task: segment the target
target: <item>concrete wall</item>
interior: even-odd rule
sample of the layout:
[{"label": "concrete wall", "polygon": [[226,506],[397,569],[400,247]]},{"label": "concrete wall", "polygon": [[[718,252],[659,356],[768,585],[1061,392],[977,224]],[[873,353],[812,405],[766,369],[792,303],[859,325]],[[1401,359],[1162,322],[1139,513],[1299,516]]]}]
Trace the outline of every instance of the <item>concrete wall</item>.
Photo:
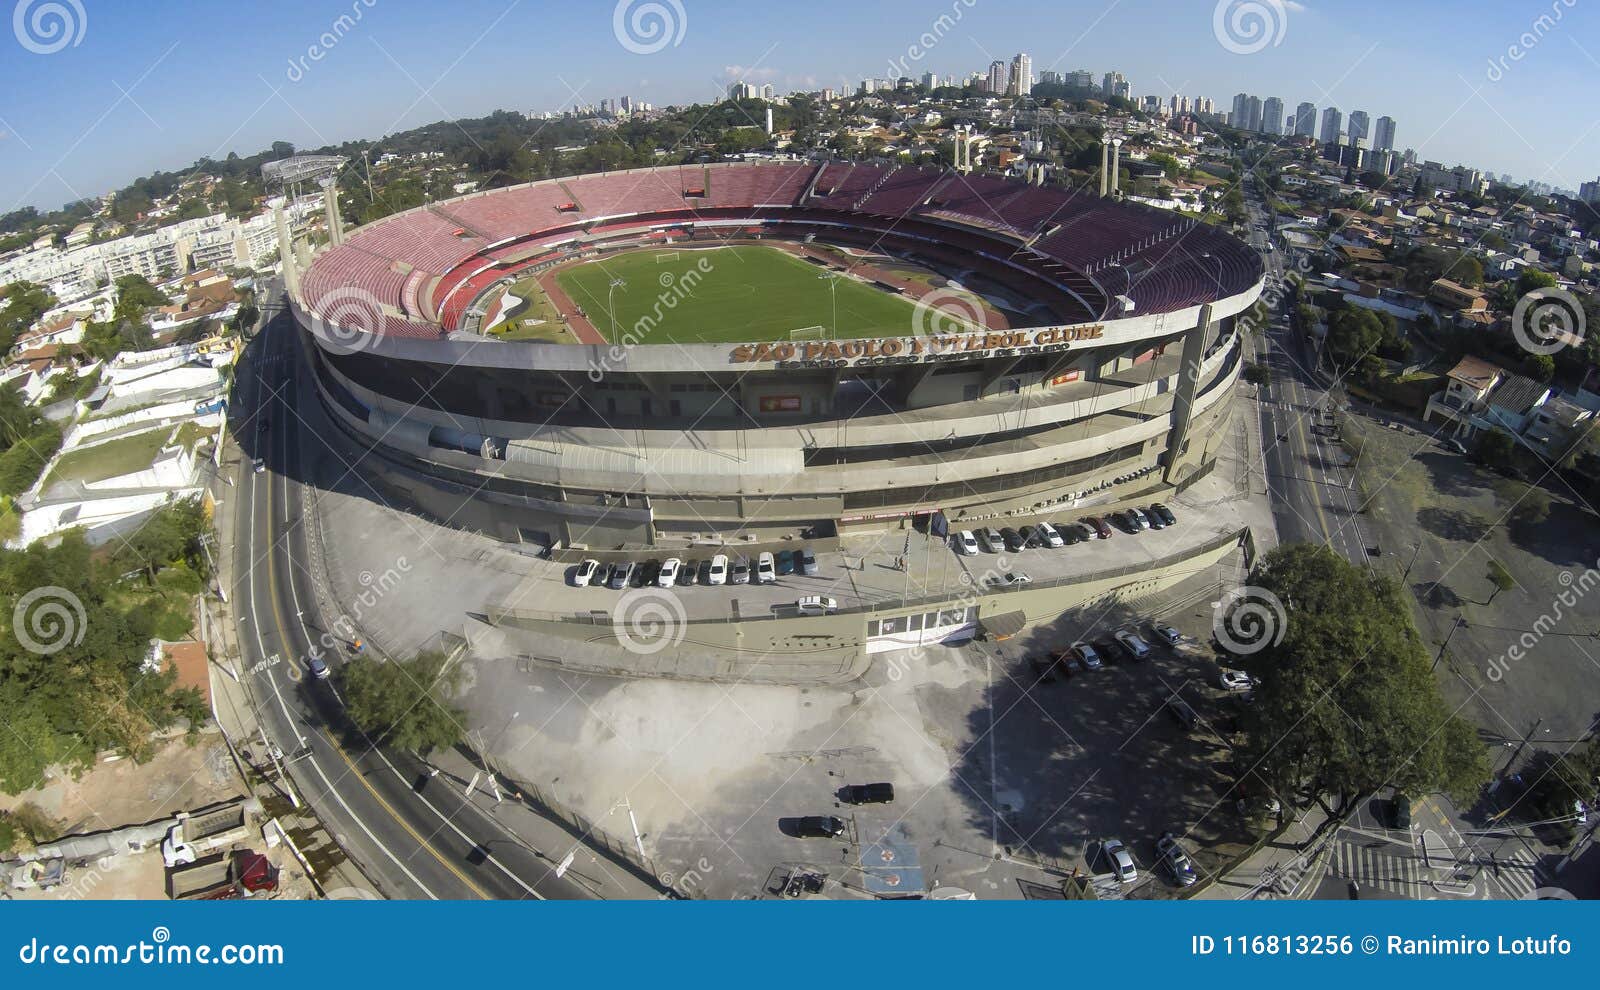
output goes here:
[{"label": "concrete wall", "polygon": [[874,662],[889,663],[896,653],[867,656],[866,647],[867,621],[946,607],[977,606],[981,618],[1021,611],[1027,628],[1047,625],[1069,611],[1115,599],[1130,599],[1166,589],[1237,553],[1249,530],[1239,530],[1153,564],[1078,576],[1055,583],[1040,583],[1018,590],[972,593],[968,597],[932,598],[897,606],[867,608],[820,617],[753,618],[741,621],[684,621],[669,630],[674,640],[649,653],[630,645],[629,617],[602,611],[562,616],[530,609],[490,607],[486,622],[470,622],[465,633],[477,656],[595,675],[788,684],[841,683],[860,678]]}]

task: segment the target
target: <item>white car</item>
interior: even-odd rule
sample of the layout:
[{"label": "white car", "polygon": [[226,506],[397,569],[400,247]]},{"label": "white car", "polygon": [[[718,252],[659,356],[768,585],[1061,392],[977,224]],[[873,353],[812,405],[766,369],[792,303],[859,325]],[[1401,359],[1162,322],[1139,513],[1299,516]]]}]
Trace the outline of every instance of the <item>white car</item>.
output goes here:
[{"label": "white car", "polygon": [[670,588],[674,586],[678,578],[682,565],[682,559],[675,557],[670,557],[662,565],[656,581],[659,588]]},{"label": "white car", "polygon": [[263,458],[258,457],[253,460],[253,472],[258,474],[263,472],[265,469],[265,462]]},{"label": "white car", "polygon": [[758,584],[771,583],[775,582],[776,574],[774,557],[771,552],[763,552],[759,555],[756,566],[753,583]]},{"label": "white car", "polygon": [[1093,670],[1102,669],[1103,662],[1098,653],[1092,645],[1082,641],[1072,644],[1071,650],[1080,658],[1086,668]]},{"label": "white car", "polygon": [[825,615],[836,611],[838,606],[837,600],[828,596],[806,596],[796,601],[796,608],[800,615]]},{"label": "white car", "polygon": [[1031,583],[1031,579],[1027,574],[1020,572],[1007,572],[1000,575],[988,577],[987,582],[990,587],[1017,587]]},{"label": "white car", "polygon": [[1049,523],[1040,523],[1037,528],[1038,535],[1049,548],[1059,548],[1065,545],[1064,537]]},{"label": "white car", "polygon": [[1118,880],[1122,883],[1129,884],[1137,881],[1137,870],[1131,855],[1124,843],[1116,839],[1109,839],[1102,842],[1102,851],[1112,867]]},{"label": "white car", "polygon": [[1239,692],[1247,692],[1253,689],[1256,681],[1249,675],[1241,671],[1229,670],[1222,670],[1219,676],[1219,686],[1225,690]]},{"label": "white car", "polygon": [[975,534],[970,531],[960,531],[956,536],[954,541],[957,551],[963,555],[973,556],[979,554],[980,550]]},{"label": "white car", "polygon": [[1134,660],[1145,660],[1150,656],[1151,652],[1149,645],[1136,634],[1128,630],[1121,630],[1116,633],[1114,638],[1119,642]]},{"label": "white car", "polygon": [[573,586],[578,587],[588,587],[600,569],[600,563],[596,560],[589,557],[580,562],[573,575]]},{"label": "white car", "polygon": [[713,586],[725,585],[727,579],[729,563],[727,555],[718,554],[711,559],[708,578],[708,583]]}]

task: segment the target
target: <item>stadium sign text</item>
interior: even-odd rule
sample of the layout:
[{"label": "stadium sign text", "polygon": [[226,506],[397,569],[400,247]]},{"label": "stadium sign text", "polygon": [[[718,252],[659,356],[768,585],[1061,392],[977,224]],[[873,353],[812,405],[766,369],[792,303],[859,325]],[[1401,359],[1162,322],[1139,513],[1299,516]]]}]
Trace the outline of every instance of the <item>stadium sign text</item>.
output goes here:
[{"label": "stadium sign text", "polygon": [[798,341],[739,345],[730,350],[729,361],[736,364],[773,362],[782,368],[807,368],[919,363],[1009,356],[1065,349],[1074,343],[1102,338],[1104,325],[1096,325],[982,333],[854,340]]}]

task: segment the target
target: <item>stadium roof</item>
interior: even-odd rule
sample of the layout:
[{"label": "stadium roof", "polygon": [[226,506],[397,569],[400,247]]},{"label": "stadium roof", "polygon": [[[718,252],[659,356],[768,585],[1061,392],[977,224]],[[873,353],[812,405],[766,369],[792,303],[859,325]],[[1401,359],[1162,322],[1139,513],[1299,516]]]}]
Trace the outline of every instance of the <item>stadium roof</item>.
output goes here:
[{"label": "stadium roof", "polygon": [[302,155],[268,162],[262,165],[262,174],[266,183],[291,184],[333,175],[341,169],[346,161],[343,156],[321,155]]}]

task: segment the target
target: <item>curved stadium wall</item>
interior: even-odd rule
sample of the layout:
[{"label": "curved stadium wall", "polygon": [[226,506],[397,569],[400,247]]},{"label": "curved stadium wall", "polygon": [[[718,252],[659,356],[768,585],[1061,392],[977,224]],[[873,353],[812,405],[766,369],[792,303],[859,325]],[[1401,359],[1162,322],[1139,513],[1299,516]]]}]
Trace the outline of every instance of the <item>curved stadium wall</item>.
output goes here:
[{"label": "curved stadium wall", "polygon": [[[311,260],[290,295],[297,320],[312,342],[320,397],[351,443],[372,453],[363,470],[385,496],[504,539],[609,547],[648,545],[698,535],[813,533],[881,526],[939,507],[959,524],[1042,505],[1096,503],[1189,479],[1209,465],[1224,434],[1241,359],[1234,323],[1260,294],[1262,271],[1256,253],[1225,233],[1164,211],[992,177],[883,166],[784,163],[678,167],[573,177],[478,194],[401,213],[354,230]],[[1000,328],[950,321],[924,299],[902,335],[867,338],[671,343],[625,332],[614,343],[504,341],[479,332],[485,303],[507,284],[556,267],[669,242],[676,248],[757,242],[863,248],[1004,285],[1039,318]]]}]

